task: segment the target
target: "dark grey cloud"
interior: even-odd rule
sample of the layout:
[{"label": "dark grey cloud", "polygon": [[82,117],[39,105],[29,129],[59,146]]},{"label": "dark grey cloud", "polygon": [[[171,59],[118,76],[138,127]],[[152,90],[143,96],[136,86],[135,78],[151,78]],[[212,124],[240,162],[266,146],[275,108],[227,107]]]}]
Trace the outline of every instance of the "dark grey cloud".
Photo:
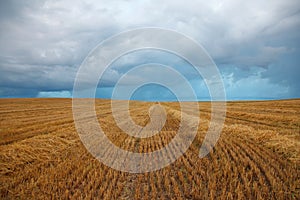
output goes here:
[{"label": "dark grey cloud", "polygon": [[[204,46],[220,68],[228,84],[228,91],[232,91],[233,95],[243,88],[251,90],[246,81],[260,80],[256,84],[266,84],[265,88],[284,88],[289,92],[267,94],[271,96],[300,96],[299,83],[297,76],[299,72],[300,10],[300,5],[298,0],[253,1],[241,2],[232,0],[228,1],[157,1],[112,1],[106,0],[96,1],[63,0],[65,1],[35,0],[21,1],[13,0],[0,2],[0,96],[34,96],[43,91],[71,91],[77,69],[90,50],[105,38],[122,31],[145,26],[153,26],[172,29],[178,31],[191,37]],[[114,81],[124,73],[124,67],[129,68],[131,64],[142,63],[153,59],[150,54],[148,58],[141,55],[137,58],[125,59],[107,72],[106,85],[113,85]],[[169,63],[176,65],[184,65],[180,60]],[[187,76],[192,79],[193,75],[187,70]],[[261,95],[248,91],[250,95]],[[171,57],[161,57],[167,59]]]},{"label": "dark grey cloud", "polygon": [[268,69],[262,73],[262,77],[264,78],[268,78],[272,84],[273,83],[274,83],[282,85],[289,88],[289,97],[299,97],[300,95],[300,82],[299,78],[300,72],[300,49],[298,49],[286,55],[282,55],[278,62],[271,64]]}]

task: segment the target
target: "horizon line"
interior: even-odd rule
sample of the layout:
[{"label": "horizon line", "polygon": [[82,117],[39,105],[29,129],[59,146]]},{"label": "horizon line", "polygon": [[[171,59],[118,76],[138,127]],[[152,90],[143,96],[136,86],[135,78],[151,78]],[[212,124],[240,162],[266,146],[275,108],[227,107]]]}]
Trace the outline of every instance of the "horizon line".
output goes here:
[{"label": "horizon line", "polygon": [[[284,98],[242,98],[230,99],[230,98],[223,101],[221,100],[202,100],[200,99],[196,101],[186,100],[181,101],[175,100],[155,100],[135,99],[121,99],[101,98],[97,98],[81,97],[76,99],[88,99],[103,100],[107,100],[126,101],[131,101],[150,102],[230,102],[249,101],[275,101],[294,100],[300,100],[300,97]],[[73,97],[0,97],[0,99],[73,99]]]}]

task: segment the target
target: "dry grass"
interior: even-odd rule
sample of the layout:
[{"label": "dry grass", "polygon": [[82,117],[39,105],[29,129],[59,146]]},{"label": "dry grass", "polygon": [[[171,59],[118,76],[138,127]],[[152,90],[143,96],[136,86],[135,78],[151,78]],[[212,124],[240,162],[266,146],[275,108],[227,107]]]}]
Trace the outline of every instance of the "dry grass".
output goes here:
[{"label": "dry grass", "polygon": [[[0,99],[0,185],[1,199],[94,199],[243,199],[299,199],[300,167],[300,100],[249,102],[228,102],[226,122],[221,136],[213,151],[206,158],[198,159],[199,148],[202,142],[210,120],[210,103],[200,103],[200,125],[197,136],[189,149],[184,155],[171,165],[165,168],[154,172],[143,174],[132,174],[116,171],[100,163],[89,154],[82,144],[76,132],[73,122],[70,99]],[[133,152],[149,152],[159,149],[167,144],[175,135],[180,123],[180,106],[176,103],[160,103],[167,109],[167,122],[160,133],[148,139],[137,139],[129,136],[122,132],[116,125],[111,114],[110,101],[106,100],[98,100],[96,108],[100,124],[114,144]],[[130,113],[134,121],[141,126],[145,126],[149,122],[148,109],[154,104],[134,101],[130,103]]]}]

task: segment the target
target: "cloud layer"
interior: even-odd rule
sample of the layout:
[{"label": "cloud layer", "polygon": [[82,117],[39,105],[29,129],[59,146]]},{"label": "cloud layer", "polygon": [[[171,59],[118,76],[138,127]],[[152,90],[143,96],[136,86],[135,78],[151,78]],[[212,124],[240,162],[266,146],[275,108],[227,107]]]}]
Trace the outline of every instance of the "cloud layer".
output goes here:
[{"label": "cloud layer", "polygon": [[[300,61],[300,19],[300,5],[297,0],[253,1],[244,2],[240,1],[162,1],[112,1],[106,0],[96,1],[77,1],[73,0],[55,1],[44,1],[30,0],[21,2],[16,0],[0,2],[0,97],[70,96],[77,70],[84,59],[93,48],[103,40],[114,34],[134,28],[150,26],[172,29],[193,38],[204,47],[214,60],[222,73],[226,87],[227,95],[230,99],[281,98],[300,97],[299,65]],[[186,65],[183,60],[158,52],[143,52],[124,56],[108,69],[103,79],[102,87],[98,96],[105,97],[109,95],[116,80],[130,68],[138,64],[150,62],[154,59],[158,62],[176,67]],[[200,91],[205,87],[201,81],[194,77],[191,70],[185,70],[185,75],[194,83],[194,87]]]}]

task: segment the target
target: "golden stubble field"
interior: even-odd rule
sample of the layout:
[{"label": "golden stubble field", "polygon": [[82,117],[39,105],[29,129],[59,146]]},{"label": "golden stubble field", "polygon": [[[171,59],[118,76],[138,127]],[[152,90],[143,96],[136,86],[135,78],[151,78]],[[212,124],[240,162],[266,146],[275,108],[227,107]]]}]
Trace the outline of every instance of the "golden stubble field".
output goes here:
[{"label": "golden stubble field", "polygon": [[[209,155],[202,159],[198,157],[200,147],[207,130],[210,119],[210,103],[200,102],[200,124],[196,138],[186,153],[171,165],[155,172],[136,174],[116,171],[104,165],[90,155],[81,142],[75,128],[72,113],[72,99],[0,99],[0,185],[1,199],[154,199],[300,199],[300,100],[265,101],[249,102],[228,102],[226,119],[221,136],[213,150]],[[167,108],[167,120],[161,132],[153,137],[142,139],[129,136],[117,127],[112,115],[109,100],[96,100],[97,115],[101,126],[113,143],[121,148],[134,152],[149,152],[159,149],[167,144],[175,135],[180,123],[179,104],[162,102],[161,105]],[[148,110],[154,103],[131,101],[130,106],[130,113],[135,123],[144,126],[149,122]]]}]

